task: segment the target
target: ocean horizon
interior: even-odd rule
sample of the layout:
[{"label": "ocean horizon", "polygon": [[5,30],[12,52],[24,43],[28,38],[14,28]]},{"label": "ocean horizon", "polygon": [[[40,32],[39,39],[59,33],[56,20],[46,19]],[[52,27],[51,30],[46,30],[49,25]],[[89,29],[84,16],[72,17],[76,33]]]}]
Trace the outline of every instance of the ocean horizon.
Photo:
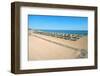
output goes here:
[{"label": "ocean horizon", "polygon": [[88,31],[86,30],[37,30],[39,31],[51,33],[53,32],[57,33],[70,34],[77,34],[84,35],[88,35]]},{"label": "ocean horizon", "polygon": [[52,32],[59,33],[70,34],[74,34],[87,35],[88,33],[88,31],[86,30],[41,30],[39,31],[48,32]]}]

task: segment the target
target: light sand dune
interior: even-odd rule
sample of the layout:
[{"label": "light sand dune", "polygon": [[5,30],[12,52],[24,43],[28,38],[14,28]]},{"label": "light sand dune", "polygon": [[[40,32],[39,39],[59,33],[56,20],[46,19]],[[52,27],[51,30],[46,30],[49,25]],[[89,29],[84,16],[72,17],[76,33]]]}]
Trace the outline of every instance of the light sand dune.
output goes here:
[{"label": "light sand dune", "polygon": [[[32,60],[44,60],[59,59],[73,59],[78,58],[81,53],[81,51],[77,50],[79,51],[72,49],[75,48],[79,49],[83,49],[87,50],[87,37],[84,37],[79,40],[75,41],[66,40],[54,37],[37,34],[33,33],[29,35],[29,58],[27,59]],[[65,47],[63,46],[64,44],[65,46]],[[69,48],[72,47],[74,48]],[[69,47],[66,47],[67,46]]]}]

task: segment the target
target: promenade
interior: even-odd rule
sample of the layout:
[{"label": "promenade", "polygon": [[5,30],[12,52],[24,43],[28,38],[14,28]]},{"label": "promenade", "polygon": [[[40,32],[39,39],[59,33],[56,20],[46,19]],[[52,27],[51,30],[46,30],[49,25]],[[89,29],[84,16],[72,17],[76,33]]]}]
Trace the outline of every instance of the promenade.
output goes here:
[{"label": "promenade", "polygon": [[65,40],[63,39],[53,37],[39,34],[33,33],[29,35],[29,51],[28,55],[29,53],[29,58],[27,59],[32,60],[45,60],[60,59],[75,59],[80,58],[80,56],[82,52],[82,50],[80,49],[87,50],[87,38],[86,36],[76,41]]}]

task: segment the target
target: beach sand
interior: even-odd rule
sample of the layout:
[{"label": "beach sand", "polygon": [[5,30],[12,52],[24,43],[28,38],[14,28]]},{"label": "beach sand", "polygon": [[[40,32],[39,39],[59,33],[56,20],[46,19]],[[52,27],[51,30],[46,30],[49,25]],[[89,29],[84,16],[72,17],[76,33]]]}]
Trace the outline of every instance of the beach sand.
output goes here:
[{"label": "beach sand", "polygon": [[[74,59],[79,58],[79,57],[81,53],[80,49],[84,49],[87,50],[87,43],[88,45],[87,41],[88,43],[87,38],[87,36],[85,36],[76,41],[66,40],[54,37],[42,35],[33,33],[29,34],[29,50],[28,55],[29,53],[28,58],[30,60],[46,60],[61,59]],[[79,50],[74,50],[77,49]]]}]

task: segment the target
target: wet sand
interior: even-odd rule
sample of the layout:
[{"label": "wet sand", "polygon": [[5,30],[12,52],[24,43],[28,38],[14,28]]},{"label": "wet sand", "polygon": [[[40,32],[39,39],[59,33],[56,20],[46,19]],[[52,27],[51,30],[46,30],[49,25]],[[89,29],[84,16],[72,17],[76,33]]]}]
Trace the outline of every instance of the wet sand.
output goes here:
[{"label": "wet sand", "polygon": [[42,35],[33,33],[32,33],[30,34],[29,35],[29,56],[28,56],[29,58],[27,59],[32,60],[45,60],[60,59],[74,59],[79,58],[79,57],[81,53],[80,49],[84,49],[87,50],[87,36],[85,36],[80,39],[76,41],[74,41],[66,40],[54,37]]}]

